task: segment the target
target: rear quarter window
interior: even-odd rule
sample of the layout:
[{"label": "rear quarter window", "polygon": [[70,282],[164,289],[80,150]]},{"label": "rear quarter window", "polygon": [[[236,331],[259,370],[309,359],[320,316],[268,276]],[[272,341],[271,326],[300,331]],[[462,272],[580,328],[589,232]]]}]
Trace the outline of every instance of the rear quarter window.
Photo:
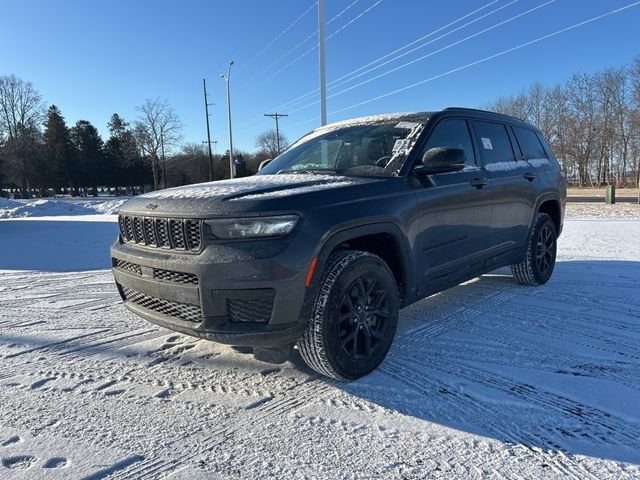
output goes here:
[{"label": "rear quarter window", "polygon": [[548,167],[550,164],[546,151],[537,134],[532,130],[520,127],[514,127],[513,129],[517,140],[521,149],[525,160],[534,167]]}]

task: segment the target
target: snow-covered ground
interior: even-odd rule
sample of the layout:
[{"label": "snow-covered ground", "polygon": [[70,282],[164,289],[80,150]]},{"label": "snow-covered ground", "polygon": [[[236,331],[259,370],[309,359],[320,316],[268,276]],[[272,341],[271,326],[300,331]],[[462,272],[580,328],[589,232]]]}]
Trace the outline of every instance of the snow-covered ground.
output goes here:
[{"label": "snow-covered ground", "polygon": [[284,366],[260,363],[247,353],[164,330],[130,314],[122,306],[109,273],[107,247],[118,229],[113,216],[59,217],[55,219],[0,220],[0,286],[0,478],[170,478],[174,479],[299,478],[639,478],[640,470],[640,214],[628,220],[604,217],[596,204],[574,213],[569,206],[555,274],[546,286],[535,288],[516,285],[505,269],[433,296],[402,311],[396,344],[379,370],[353,384],[334,383],[308,370],[296,353]]},{"label": "snow-covered ground", "polygon": [[0,198],[0,219],[5,218],[39,217],[60,216],[82,216],[99,214],[108,215],[115,214],[120,206],[126,202],[127,198],[107,199],[96,197],[98,198],[72,199],[45,199],[23,200],[13,200]]}]

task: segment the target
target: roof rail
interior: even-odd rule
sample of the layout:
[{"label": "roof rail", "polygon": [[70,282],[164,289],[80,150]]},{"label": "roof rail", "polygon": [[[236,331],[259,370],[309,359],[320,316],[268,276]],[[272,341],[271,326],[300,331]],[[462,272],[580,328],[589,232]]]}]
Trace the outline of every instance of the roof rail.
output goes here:
[{"label": "roof rail", "polygon": [[510,115],[500,113],[487,110],[471,108],[463,107],[448,107],[442,110],[445,111],[460,111],[460,110],[464,111],[484,113],[498,115],[514,119],[521,122],[526,123],[526,120]]}]

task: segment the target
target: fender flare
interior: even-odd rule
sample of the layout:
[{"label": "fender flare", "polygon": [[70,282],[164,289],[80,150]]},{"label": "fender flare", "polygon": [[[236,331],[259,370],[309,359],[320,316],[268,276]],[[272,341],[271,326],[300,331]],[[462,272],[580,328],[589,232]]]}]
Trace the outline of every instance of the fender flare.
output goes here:
[{"label": "fender flare", "polygon": [[385,221],[362,225],[338,227],[331,230],[324,235],[315,251],[314,256],[318,258],[312,282],[313,291],[317,287],[317,283],[325,266],[331,252],[340,244],[355,238],[369,235],[380,234],[388,234],[393,238],[401,264],[400,267],[400,274],[403,288],[401,293],[406,297],[411,295],[416,282],[416,275],[410,247],[406,236],[398,225],[394,223]]},{"label": "fender flare", "polygon": [[560,216],[559,223],[559,229],[556,235],[559,237],[562,231],[563,226],[564,212],[563,203],[561,197],[557,193],[551,192],[546,192],[541,195],[537,200],[534,210],[533,218],[531,220],[530,225],[530,229],[533,222],[534,217],[539,211],[541,205],[548,201],[553,201],[557,202],[559,209]]}]

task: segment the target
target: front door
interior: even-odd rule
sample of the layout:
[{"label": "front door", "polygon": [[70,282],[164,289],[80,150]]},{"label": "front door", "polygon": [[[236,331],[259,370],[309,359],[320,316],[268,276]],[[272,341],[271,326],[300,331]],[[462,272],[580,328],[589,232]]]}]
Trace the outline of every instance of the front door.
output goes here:
[{"label": "front door", "polygon": [[466,155],[466,167],[462,171],[430,175],[416,180],[417,209],[416,218],[413,224],[418,252],[421,277],[420,282],[423,293],[434,291],[461,278],[468,278],[483,268],[489,233],[491,205],[486,176],[476,159],[477,155],[471,138],[468,120],[460,118],[447,118],[440,121],[435,127],[422,150],[420,157],[429,149],[438,147],[463,149]]}]

